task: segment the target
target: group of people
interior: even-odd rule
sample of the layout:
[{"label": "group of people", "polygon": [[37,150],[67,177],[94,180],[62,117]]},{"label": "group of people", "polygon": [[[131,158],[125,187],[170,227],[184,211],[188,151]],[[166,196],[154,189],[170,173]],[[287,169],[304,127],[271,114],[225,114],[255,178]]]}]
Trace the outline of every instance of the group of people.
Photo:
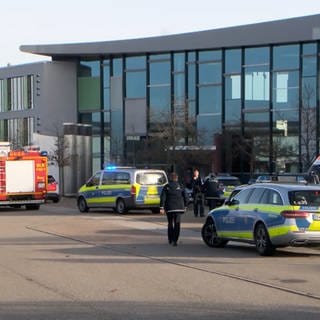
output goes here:
[{"label": "group of people", "polygon": [[[167,215],[168,227],[167,233],[168,237],[168,243],[177,246],[180,233],[181,215],[186,212],[189,201],[188,196],[183,186],[179,182],[179,178],[176,172],[171,172],[169,176],[169,181],[162,190],[160,198],[160,213]],[[214,174],[210,174],[204,182],[201,177],[198,169],[193,169],[193,176],[191,181],[193,202],[193,211],[195,217],[204,217],[204,204],[205,198],[208,202],[209,208],[210,210],[216,207],[216,199],[219,197],[218,184]]]}]

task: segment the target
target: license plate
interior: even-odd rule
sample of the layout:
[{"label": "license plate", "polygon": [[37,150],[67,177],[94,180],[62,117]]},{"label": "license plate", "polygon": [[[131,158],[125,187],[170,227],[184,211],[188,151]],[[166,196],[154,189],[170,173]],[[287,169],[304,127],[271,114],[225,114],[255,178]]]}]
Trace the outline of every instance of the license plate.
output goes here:
[{"label": "license plate", "polygon": [[156,199],[160,197],[157,195],[151,195],[153,194],[149,195],[149,194],[145,196],[145,198],[150,199]]}]

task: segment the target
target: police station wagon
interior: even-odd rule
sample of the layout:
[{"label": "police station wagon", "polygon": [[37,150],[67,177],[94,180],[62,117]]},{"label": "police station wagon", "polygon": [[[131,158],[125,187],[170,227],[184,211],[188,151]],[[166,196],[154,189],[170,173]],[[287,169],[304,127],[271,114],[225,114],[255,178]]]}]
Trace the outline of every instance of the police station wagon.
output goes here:
[{"label": "police station wagon", "polygon": [[149,209],[156,213],[160,213],[160,196],[163,186],[168,182],[166,174],[163,170],[112,167],[106,167],[105,169],[97,172],[78,190],[77,203],[80,212],[87,212],[92,208],[109,208],[113,209],[118,213],[122,214],[132,209]]},{"label": "police station wagon", "polygon": [[230,241],[237,241],[255,244],[258,253],[262,255],[272,255],[277,247],[294,246],[320,246],[320,185],[314,185],[288,184],[266,183],[258,183],[251,185],[238,187],[224,205],[209,212],[208,216],[205,223],[202,228],[202,237],[204,242],[211,247],[224,247]]}]

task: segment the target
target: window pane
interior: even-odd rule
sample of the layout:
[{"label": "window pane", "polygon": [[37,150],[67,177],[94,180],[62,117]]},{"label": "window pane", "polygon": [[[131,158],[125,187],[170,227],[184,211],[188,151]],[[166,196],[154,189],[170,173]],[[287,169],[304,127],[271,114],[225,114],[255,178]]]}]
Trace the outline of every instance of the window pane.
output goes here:
[{"label": "window pane", "polygon": [[78,70],[78,109],[83,111],[88,110],[97,110],[101,109],[100,92],[100,61],[81,61]]},{"label": "window pane", "polygon": [[195,99],[196,93],[196,68],[195,64],[189,64],[188,67],[188,98],[191,99]]},{"label": "window pane", "polygon": [[116,58],[118,59],[113,59],[113,76],[122,76],[123,66],[122,59],[120,58]]},{"label": "window pane", "polygon": [[149,58],[150,61],[165,60],[170,60],[170,54],[152,54],[154,55],[150,55]]},{"label": "window pane", "polygon": [[213,63],[208,63],[200,64],[199,67],[199,84],[204,84],[221,83],[222,69],[220,61],[216,63],[212,62]]},{"label": "window pane", "polygon": [[226,76],[225,81],[225,91],[226,91],[225,95],[225,99],[228,100],[233,100],[240,99],[241,97],[241,76],[240,74],[238,75],[230,75]]},{"label": "window pane", "polygon": [[162,62],[154,63],[150,64],[150,85],[169,84],[170,84],[170,63],[165,61],[166,62]]},{"label": "window pane", "polygon": [[245,49],[245,64],[246,66],[250,65],[269,64],[270,59],[269,54],[269,48],[267,47],[261,47],[259,48],[251,48]]},{"label": "window pane", "polygon": [[200,87],[199,90],[199,114],[212,113],[221,113],[222,98],[221,91],[221,86],[207,86],[205,87]]},{"label": "window pane", "polygon": [[241,104],[239,100],[229,100],[231,101],[226,101],[225,106],[225,120],[229,125],[232,124],[236,124],[240,125],[241,117]]},{"label": "window pane", "polygon": [[316,90],[317,86],[316,81],[316,77],[310,77],[306,78],[302,78],[302,107],[306,108],[315,107],[316,107],[317,100],[316,99]]},{"label": "window pane", "polygon": [[315,43],[309,43],[307,44],[303,44],[303,55],[316,55],[317,53],[317,44]]},{"label": "window pane", "polygon": [[276,70],[297,69],[299,68],[299,45],[287,45],[289,46],[284,46],[274,47],[273,52],[273,69]]},{"label": "window pane", "polygon": [[302,65],[302,75],[305,76],[316,76],[317,72],[317,60],[316,56],[312,57],[307,57],[303,58]]},{"label": "window pane", "polygon": [[153,122],[162,122],[166,121],[166,118],[170,109],[170,88],[171,87],[168,86],[164,87],[151,87],[150,90],[150,121]]},{"label": "window pane", "polygon": [[275,72],[273,80],[274,90],[274,102],[273,104],[275,109],[284,109],[288,108],[297,109],[299,105],[299,71],[285,71],[283,72]]},{"label": "window pane", "polygon": [[196,56],[195,52],[188,52],[188,62],[195,62],[196,58]]},{"label": "window pane", "polygon": [[207,115],[203,116],[199,115],[197,118],[197,126],[198,130],[199,142],[202,145],[213,145],[214,143],[214,135],[221,132],[221,116],[219,115]]},{"label": "window pane", "polygon": [[260,67],[251,67],[245,69],[245,100],[265,101],[269,101],[270,96],[269,92],[270,76],[268,71],[267,71],[265,65]]},{"label": "window pane", "polygon": [[141,56],[137,57],[130,57],[126,58],[126,68],[127,70],[134,69],[132,70],[139,69],[145,69],[146,67],[146,57],[144,56]]},{"label": "window pane", "polygon": [[183,53],[178,53],[174,54],[174,71],[177,72],[184,72],[185,68],[185,54]]},{"label": "window pane", "polygon": [[222,56],[222,54],[220,50],[215,50],[217,51],[200,51],[198,57],[199,61],[204,61],[217,60],[221,60]]},{"label": "window pane", "polygon": [[126,75],[126,97],[129,98],[141,98],[146,97],[146,73],[147,72],[144,71],[140,72],[127,72]]},{"label": "window pane", "polygon": [[225,71],[227,74],[230,73],[241,73],[241,50],[239,49],[235,49],[233,50],[226,50],[225,55]]},{"label": "window pane", "polygon": [[180,103],[184,103],[185,101],[185,77],[184,73],[182,74],[176,74],[174,77],[174,104]]}]

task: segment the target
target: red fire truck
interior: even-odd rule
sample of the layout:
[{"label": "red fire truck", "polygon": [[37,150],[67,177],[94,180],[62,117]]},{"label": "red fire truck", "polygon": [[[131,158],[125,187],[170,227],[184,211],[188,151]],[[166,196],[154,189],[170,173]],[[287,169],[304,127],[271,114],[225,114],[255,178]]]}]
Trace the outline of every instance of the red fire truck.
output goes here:
[{"label": "red fire truck", "polygon": [[38,210],[41,204],[45,202],[47,187],[47,179],[48,171],[47,156],[36,150],[16,150],[12,151],[0,146],[0,206],[20,207],[24,205],[27,210]]}]

